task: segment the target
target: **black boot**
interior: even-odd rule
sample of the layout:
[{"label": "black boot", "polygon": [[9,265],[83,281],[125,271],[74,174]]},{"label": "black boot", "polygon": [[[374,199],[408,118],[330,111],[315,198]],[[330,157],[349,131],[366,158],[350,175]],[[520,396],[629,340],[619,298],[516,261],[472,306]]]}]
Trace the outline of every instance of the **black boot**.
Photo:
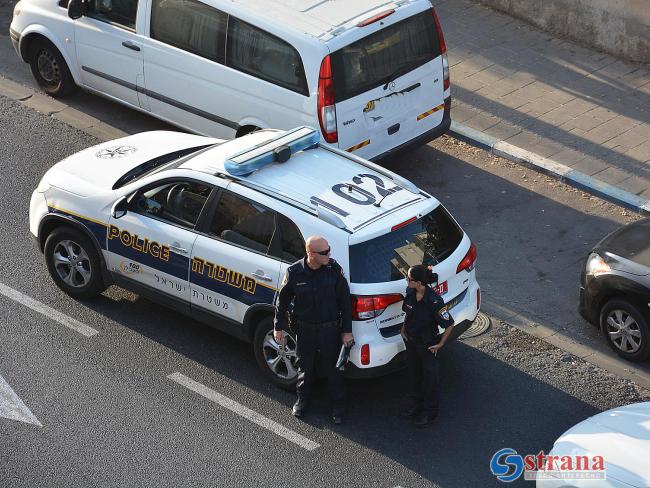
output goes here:
[{"label": "black boot", "polygon": [[412,406],[410,407],[405,409],[400,412],[400,416],[406,418],[414,417],[420,413],[420,407],[418,406]]},{"label": "black boot", "polygon": [[307,404],[308,402],[299,398],[294,404],[292,410],[292,415],[299,418],[304,416],[306,412],[307,408]]},{"label": "black boot", "polygon": [[435,415],[418,415],[415,420],[414,425],[419,428],[423,428],[429,425],[433,422],[436,417]]}]

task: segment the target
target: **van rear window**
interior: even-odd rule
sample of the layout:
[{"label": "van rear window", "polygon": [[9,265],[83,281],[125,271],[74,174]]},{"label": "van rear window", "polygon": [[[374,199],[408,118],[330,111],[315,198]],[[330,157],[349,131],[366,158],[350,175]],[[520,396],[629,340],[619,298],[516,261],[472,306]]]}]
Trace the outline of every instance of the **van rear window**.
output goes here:
[{"label": "van rear window", "polygon": [[350,246],[350,282],[355,283],[378,283],[404,279],[410,267],[417,264],[434,265],[441,262],[453,253],[463,239],[463,232],[451,217],[444,207],[440,205],[427,215],[409,224],[394,231],[364,242]]},{"label": "van rear window", "polygon": [[432,10],[427,10],[378,31],[335,52],[331,55],[336,103],[340,102],[386,83],[388,80],[407,73],[428,62],[440,55],[440,48]]}]

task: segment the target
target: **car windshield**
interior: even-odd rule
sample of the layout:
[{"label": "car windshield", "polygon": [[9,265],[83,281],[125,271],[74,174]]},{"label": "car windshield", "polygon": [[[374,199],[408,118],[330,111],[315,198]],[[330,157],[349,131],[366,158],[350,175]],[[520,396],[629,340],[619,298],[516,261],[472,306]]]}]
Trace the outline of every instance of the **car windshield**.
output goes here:
[{"label": "car windshield", "polygon": [[114,190],[139,179],[156,172],[176,168],[185,161],[184,157],[215,145],[211,144],[184,149],[163,155],[145,162],[137,166],[119,178],[115,183],[112,188]]},{"label": "car windshield", "polygon": [[650,219],[622,228],[603,243],[605,250],[619,256],[647,267],[650,267]]},{"label": "car windshield", "polygon": [[375,88],[401,76],[430,61],[440,55],[440,48],[433,16],[430,9],[421,13],[391,25],[365,37],[333,53],[331,59],[334,72],[334,90],[337,103]]},{"label": "car windshield", "polygon": [[436,209],[421,218],[391,232],[350,247],[350,281],[354,283],[375,283],[392,281],[404,279],[410,267],[417,264],[437,264],[445,259],[454,252],[462,240],[463,232],[458,226],[443,206],[439,205]]}]

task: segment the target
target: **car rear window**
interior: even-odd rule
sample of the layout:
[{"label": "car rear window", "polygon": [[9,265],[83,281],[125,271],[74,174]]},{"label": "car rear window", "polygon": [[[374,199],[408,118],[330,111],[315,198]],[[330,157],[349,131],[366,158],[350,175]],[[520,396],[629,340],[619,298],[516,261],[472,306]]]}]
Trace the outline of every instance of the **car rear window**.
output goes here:
[{"label": "car rear window", "polygon": [[376,283],[400,280],[406,276],[409,267],[418,264],[436,264],[441,262],[454,252],[463,238],[463,232],[451,217],[444,207],[440,205],[430,213],[415,221],[391,232],[350,247],[350,282],[355,283]]},{"label": "car rear window", "polygon": [[409,72],[440,55],[440,48],[434,19],[431,9],[403,20],[367,36],[333,53],[331,57],[336,102],[340,102],[386,83],[390,79]]},{"label": "car rear window", "polygon": [[605,250],[624,258],[645,266],[650,267],[650,219],[648,219],[623,228],[602,243]]}]

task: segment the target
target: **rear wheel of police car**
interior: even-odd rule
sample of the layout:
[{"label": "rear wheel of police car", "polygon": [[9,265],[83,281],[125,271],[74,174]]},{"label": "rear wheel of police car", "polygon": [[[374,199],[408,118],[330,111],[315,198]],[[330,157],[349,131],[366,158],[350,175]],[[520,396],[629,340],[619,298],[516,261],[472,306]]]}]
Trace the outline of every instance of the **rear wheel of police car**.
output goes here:
[{"label": "rear wheel of police car", "polygon": [[91,298],[99,295],[105,288],[102,276],[101,261],[94,246],[89,237],[77,230],[67,226],[55,229],[47,238],[44,250],[45,257],[48,270],[56,285],[66,293],[76,298]]},{"label": "rear wheel of police car", "polygon": [[650,331],[646,317],[636,306],[626,300],[614,299],[606,303],[601,310],[600,319],[601,330],[611,348],[622,358],[632,361],[643,361],[650,357]]},{"label": "rear wheel of police car", "polygon": [[296,341],[294,336],[285,332],[285,337],[284,344],[278,344],[273,337],[273,317],[267,317],[261,321],[256,330],[254,336],[254,350],[257,362],[268,378],[279,387],[288,390],[294,390],[297,381],[296,348]]},{"label": "rear wheel of police car", "polygon": [[48,94],[54,97],[62,97],[72,92],[76,87],[74,80],[63,57],[57,48],[49,41],[43,38],[38,38],[32,42],[29,48],[28,59],[33,75],[40,87]]}]

